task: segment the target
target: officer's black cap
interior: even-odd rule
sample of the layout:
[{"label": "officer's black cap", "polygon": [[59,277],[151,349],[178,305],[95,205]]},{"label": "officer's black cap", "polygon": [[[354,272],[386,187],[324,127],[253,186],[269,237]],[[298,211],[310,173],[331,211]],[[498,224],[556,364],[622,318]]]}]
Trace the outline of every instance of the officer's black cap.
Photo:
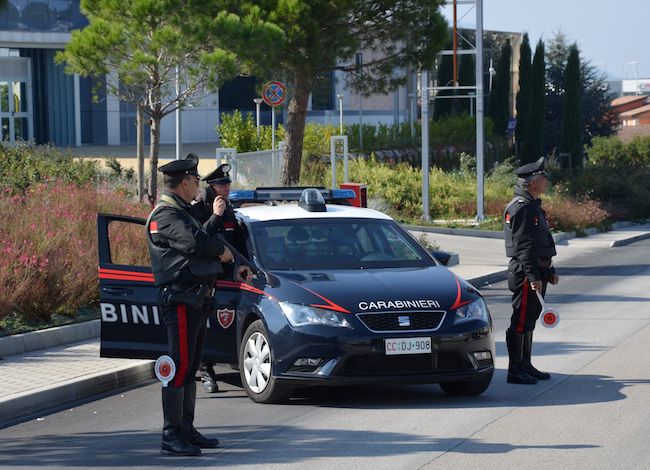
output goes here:
[{"label": "officer's black cap", "polygon": [[545,169],[545,161],[544,157],[540,157],[537,161],[524,165],[514,170],[514,174],[521,178],[525,178],[531,176],[541,174],[547,176]]},{"label": "officer's black cap", "polygon": [[229,164],[222,164],[213,171],[201,179],[209,184],[214,184],[219,185],[230,184],[231,180],[229,174],[231,167]]},{"label": "officer's black cap", "polygon": [[176,160],[159,167],[158,170],[162,173],[169,176],[175,176],[190,175],[199,176],[197,168],[198,166],[199,158],[193,153],[188,153],[185,159],[181,160]]}]

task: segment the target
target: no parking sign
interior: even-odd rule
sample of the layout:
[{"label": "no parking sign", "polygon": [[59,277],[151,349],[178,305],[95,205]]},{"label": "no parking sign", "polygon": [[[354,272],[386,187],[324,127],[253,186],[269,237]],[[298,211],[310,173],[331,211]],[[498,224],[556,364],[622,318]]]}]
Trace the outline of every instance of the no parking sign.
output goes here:
[{"label": "no parking sign", "polygon": [[272,107],[276,107],[282,105],[286,99],[286,94],[287,94],[285,85],[283,83],[276,81],[272,81],[264,85],[262,92],[262,98],[264,102],[268,105]]}]

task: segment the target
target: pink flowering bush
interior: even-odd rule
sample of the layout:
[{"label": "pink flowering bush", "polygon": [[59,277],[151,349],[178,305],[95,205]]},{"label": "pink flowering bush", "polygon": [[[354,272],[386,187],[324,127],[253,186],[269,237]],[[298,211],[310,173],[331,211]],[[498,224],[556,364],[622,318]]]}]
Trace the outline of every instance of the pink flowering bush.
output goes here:
[{"label": "pink flowering bush", "polygon": [[[135,203],[105,186],[97,187],[92,183],[78,185],[58,180],[35,183],[16,193],[9,186],[0,190],[0,320],[9,315],[20,315],[26,320],[47,320],[52,313],[67,314],[74,313],[77,309],[98,302],[97,266],[97,213],[102,212],[144,217],[148,214],[148,206]],[[127,240],[121,244],[122,252],[115,255],[132,263],[144,262],[142,250],[133,253],[129,252],[129,246],[140,247],[144,234],[142,227],[136,230],[124,231],[119,235]]]}]

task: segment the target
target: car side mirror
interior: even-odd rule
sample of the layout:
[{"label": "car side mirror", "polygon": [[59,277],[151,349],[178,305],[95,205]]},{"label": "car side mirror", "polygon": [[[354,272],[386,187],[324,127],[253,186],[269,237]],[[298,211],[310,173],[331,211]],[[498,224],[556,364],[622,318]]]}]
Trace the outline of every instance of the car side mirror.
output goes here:
[{"label": "car side mirror", "polygon": [[429,252],[433,257],[443,265],[448,267],[449,262],[452,257],[453,254],[445,251],[437,250],[433,250]]}]

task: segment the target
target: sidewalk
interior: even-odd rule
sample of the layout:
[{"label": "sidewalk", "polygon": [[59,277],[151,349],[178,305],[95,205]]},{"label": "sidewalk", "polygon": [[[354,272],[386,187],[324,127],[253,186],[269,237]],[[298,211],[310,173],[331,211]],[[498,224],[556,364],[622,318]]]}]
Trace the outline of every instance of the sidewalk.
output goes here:
[{"label": "sidewalk", "polygon": [[[28,352],[3,358],[0,362],[0,376],[4,385],[0,392],[0,426],[22,417],[33,416],[41,412],[108,391],[145,382],[154,377],[151,361],[99,358],[99,339],[92,338],[80,342]],[[429,241],[438,244],[442,250],[459,253],[460,264],[449,269],[471,282],[479,288],[488,283],[497,282],[505,279],[507,260],[502,239],[413,231],[416,238],[423,234]],[[650,224],[625,227],[609,232],[595,234],[586,238],[564,240],[557,245],[558,255],[555,259],[557,265],[561,266],[562,261],[595,248],[620,246],[650,237]]]}]

